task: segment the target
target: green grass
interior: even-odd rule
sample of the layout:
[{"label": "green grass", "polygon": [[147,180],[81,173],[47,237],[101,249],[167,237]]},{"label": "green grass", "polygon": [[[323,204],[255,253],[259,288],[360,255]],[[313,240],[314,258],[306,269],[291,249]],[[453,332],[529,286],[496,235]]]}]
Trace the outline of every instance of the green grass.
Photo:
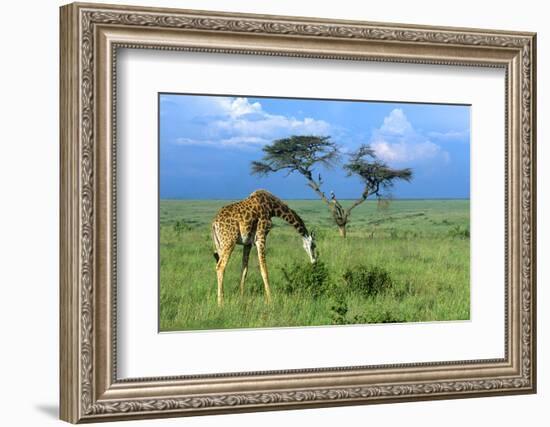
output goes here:
[{"label": "green grass", "polygon": [[[249,271],[244,297],[240,296],[239,286],[242,246],[236,246],[225,274],[225,305],[220,309],[216,302],[217,285],[210,229],[210,223],[219,208],[229,201],[162,200],[160,206],[160,331],[208,329],[300,326],[365,323],[437,321],[470,319],[470,278],[469,200],[395,200],[387,208],[378,208],[376,201],[368,201],[353,211],[346,239],[339,237],[336,226],[331,222],[327,208],[316,200],[286,201],[316,233],[319,260],[326,269],[326,279],[322,293],[303,290],[295,284],[289,286],[289,274],[307,279],[312,271],[300,237],[293,228],[276,218],[267,243],[267,260],[273,299],[272,304],[265,305],[262,281],[254,247],[250,258]],[[378,276],[384,280],[382,291],[372,292],[361,281],[373,280],[377,284]]]}]

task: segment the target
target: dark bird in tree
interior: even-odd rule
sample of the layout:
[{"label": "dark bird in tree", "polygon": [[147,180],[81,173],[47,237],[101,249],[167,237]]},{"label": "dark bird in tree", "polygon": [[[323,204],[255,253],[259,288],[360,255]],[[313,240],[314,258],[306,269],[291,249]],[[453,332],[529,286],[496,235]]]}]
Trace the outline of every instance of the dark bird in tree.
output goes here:
[{"label": "dark bird in tree", "polygon": [[342,206],[331,190],[330,201],[321,188],[322,182],[320,173],[317,180],[313,177],[313,170],[316,165],[321,165],[328,168],[335,166],[341,159],[341,154],[338,145],[331,141],[329,136],[295,136],[279,139],[263,148],[264,156],[262,161],[252,161],[252,174],[265,175],[283,170],[287,170],[287,175],[298,171],[306,180],[308,185],[328,207],[341,235],[346,237],[346,228],[352,210],[372,195],[381,196],[381,191],[390,189],[396,179],[408,181],[412,180],[412,171],[408,169],[393,169],[383,162],[377,159],[374,150],[367,145],[363,145],[356,151],[349,155],[349,161],[343,166],[350,176],[355,175],[361,178],[364,185],[362,195],[347,208]]}]

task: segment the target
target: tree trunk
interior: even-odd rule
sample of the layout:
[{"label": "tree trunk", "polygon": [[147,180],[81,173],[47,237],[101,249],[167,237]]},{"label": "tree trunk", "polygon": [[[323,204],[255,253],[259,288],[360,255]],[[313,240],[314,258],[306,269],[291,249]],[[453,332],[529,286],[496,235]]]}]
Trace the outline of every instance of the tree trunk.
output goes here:
[{"label": "tree trunk", "polygon": [[339,235],[344,238],[346,237],[346,231],[348,220],[348,218],[343,209],[342,210],[338,203],[335,207],[332,211],[332,215],[335,223],[337,226],[339,231]]},{"label": "tree trunk", "polygon": [[346,237],[346,224],[342,225],[338,225],[339,233],[340,236],[344,238]]}]

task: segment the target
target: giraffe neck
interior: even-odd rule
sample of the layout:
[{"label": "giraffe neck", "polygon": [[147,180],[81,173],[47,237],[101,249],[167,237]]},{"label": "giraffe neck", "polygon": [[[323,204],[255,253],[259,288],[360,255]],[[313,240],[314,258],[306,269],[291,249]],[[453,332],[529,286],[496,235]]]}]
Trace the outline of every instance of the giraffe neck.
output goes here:
[{"label": "giraffe neck", "polygon": [[282,219],[294,227],[299,234],[303,237],[309,236],[309,233],[303,221],[296,212],[280,201],[273,209],[272,213],[273,215]]}]

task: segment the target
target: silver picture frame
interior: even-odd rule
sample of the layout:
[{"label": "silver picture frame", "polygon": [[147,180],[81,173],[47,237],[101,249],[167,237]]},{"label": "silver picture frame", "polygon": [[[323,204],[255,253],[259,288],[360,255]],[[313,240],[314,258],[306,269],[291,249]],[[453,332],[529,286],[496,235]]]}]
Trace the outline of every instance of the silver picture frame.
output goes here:
[{"label": "silver picture frame", "polygon": [[[60,8],[60,130],[61,140],[60,269],[60,418],[71,423],[334,406],[527,393],[536,392],[536,113],[536,37],[535,33],[361,22],[78,3]],[[116,294],[116,64],[118,48],[167,50],[366,61],[385,61],[410,64],[442,64],[450,66],[497,67],[505,70],[506,84],[502,94],[506,103],[505,134],[505,231],[505,327],[504,358],[500,359],[394,365],[320,368],[228,374],[224,373],[183,377],[119,379],[117,375]]]}]

